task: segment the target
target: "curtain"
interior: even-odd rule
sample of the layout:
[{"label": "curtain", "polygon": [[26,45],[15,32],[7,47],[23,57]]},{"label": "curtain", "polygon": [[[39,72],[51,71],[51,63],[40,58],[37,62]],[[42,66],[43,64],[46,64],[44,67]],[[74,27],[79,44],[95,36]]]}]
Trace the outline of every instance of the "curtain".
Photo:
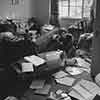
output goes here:
[{"label": "curtain", "polygon": [[49,24],[54,25],[58,27],[60,26],[58,16],[59,18],[58,11],[58,0],[51,0],[51,10],[50,8],[51,11]]}]

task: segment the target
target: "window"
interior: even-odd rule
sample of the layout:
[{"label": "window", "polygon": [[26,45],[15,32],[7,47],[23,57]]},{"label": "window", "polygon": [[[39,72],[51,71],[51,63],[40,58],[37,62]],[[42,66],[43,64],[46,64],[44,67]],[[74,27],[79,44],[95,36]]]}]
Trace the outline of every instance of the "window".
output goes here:
[{"label": "window", "polygon": [[89,5],[91,0],[58,0],[58,5],[59,17],[62,18],[78,18],[89,17],[90,15],[90,7],[92,6]]}]

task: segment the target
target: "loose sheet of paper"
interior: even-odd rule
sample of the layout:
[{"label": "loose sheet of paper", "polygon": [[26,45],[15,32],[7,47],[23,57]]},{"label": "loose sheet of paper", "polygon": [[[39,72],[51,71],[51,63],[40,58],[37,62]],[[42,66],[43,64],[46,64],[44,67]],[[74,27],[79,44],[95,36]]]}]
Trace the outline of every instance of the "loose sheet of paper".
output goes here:
[{"label": "loose sheet of paper", "polygon": [[38,66],[45,63],[46,61],[43,59],[37,56],[34,55],[30,56],[24,57],[24,59],[30,62],[36,66]]},{"label": "loose sheet of paper", "polygon": [[56,82],[64,85],[71,86],[72,86],[76,79],[69,77],[63,77],[65,78],[56,79]]},{"label": "loose sheet of paper", "polygon": [[83,79],[79,82],[80,84],[80,85],[84,87],[84,88],[94,95],[98,94],[99,92],[100,94],[100,87],[98,86],[94,83],[90,81],[84,80]]},{"label": "loose sheet of paper", "polygon": [[34,72],[33,64],[31,63],[24,63],[20,64],[22,65],[22,72]]},{"label": "loose sheet of paper", "polygon": [[69,95],[79,100],[86,100],[86,99],[82,97],[79,93],[74,90],[73,89],[70,93],[69,91]]},{"label": "loose sheet of paper", "polygon": [[77,75],[82,73],[84,71],[80,69],[81,68],[73,67],[66,67],[65,70],[72,75]]},{"label": "loose sheet of paper", "polygon": [[60,72],[56,72],[55,74],[52,75],[56,78],[61,78],[67,76],[68,74],[63,71],[58,71]]},{"label": "loose sheet of paper", "polygon": [[79,66],[82,66],[87,68],[90,67],[91,64],[87,62],[83,59],[78,57],[79,58],[75,58],[77,61]]},{"label": "loose sheet of paper", "polygon": [[81,96],[87,100],[90,100],[88,99],[93,98],[93,95],[88,91],[82,87],[78,84],[77,84],[71,88],[75,89],[74,90],[78,92]]}]

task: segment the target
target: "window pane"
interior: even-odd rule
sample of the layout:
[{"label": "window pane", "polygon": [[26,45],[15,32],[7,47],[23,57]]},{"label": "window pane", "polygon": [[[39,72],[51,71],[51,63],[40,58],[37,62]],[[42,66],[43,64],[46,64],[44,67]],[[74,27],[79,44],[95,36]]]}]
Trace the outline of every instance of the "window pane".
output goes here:
[{"label": "window pane", "polygon": [[68,6],[68,0],[63,0],[65,1],[59,1],[59,6]]},{"label": "window pane", "polygon": [[89,5],[91,1],[92,0],[84,0],[84,7],[89,7],[91,5]]},{"label": "window pane", "polygon": [[82,6],[82,0],[76,0],[77,2],[77,6]]},{"label": "window pane", "polygon": [[68,15],[68,7],[59,7],[59,17],[67,17]]},{"label": "window pane", "polygon": [[70,6],[82,6],[82,0],[70,0]]},{"label": "window pane", "polygon": [[86,17],[90,17],[90,8],[84,8],[84,11],[83,16]]},{"label": "window pane", "polygon": [[76,0],[70,0],[70,6],[76,6]]},{"label": "window pane", "polygon": [[75,18],[81,18],[82,14],[82,7],[70,7],[70,17]]}]

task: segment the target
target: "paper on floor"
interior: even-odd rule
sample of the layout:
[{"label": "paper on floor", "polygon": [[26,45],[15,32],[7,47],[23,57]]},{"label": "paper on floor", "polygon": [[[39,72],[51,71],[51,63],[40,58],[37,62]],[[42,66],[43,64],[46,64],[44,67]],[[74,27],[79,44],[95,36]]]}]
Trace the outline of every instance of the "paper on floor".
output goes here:
[{"label": "paper on floor", "polygon": [[31,89],[38,89],[43,88],[45,81],[46,80],[33,80],[30,86]]},{"label": "paper on floor", "polygon": [[21,63],[22,67],[22,72],[34,72],[33,64],[31,63]]},{"label": "paper on floor", "polygon": [[79,83],[79,84],[92,94],[95,95],[100,93],[100,87],[98,86],[93,82],[85,80],[82,79]]},{"label": "paper on floor", "polygon": [[82,97],[79,93],[74,90],[71,91],[71,93],[70,91],[68,95],[73,97],[79,100],[86,100],[86,99]]},{"label": "paper on floor", "polygon": [[75,91],[81,95],[85,100],[91,100],[92,97],[93,99],[93,95],[88,91],[78,84],[76,84],[76,85],[72,87]]},{"label": "paper on floor", "polygon": [[34,55],[30,56],[24,57],[24,59],[30,62],[36,66],[38,66],[45,63],[46,61],[43,59],[37,56]]},{"label": "paper on floor", "polygon": [[60,78],[64,77],[68,75],[68,73],[66,73],[63,71],[58,71],[60,72],[57,72],[51,76],[54,76],[56,78]]},{"label": "paper on floor", "polygon": [[73,58],[77,60],[77,64],[80,66],[86,67],[86,68],[90,67],[91,64],[87,62],[83,59],[79,57],[77,57]]},{"label": "paper on floor", "polygon": [[82,73],[84,71],[82,69],[75,67],[69,67],[71,66],[65,68],[65,69],[69,74],[73,75],[77,75]]},{"label": "paper on floor", "polygon": [[76,79],[69,77],[63,77],[65,78],[56,79],[56,82],[64,85],[71,86],[72,86]]}]

